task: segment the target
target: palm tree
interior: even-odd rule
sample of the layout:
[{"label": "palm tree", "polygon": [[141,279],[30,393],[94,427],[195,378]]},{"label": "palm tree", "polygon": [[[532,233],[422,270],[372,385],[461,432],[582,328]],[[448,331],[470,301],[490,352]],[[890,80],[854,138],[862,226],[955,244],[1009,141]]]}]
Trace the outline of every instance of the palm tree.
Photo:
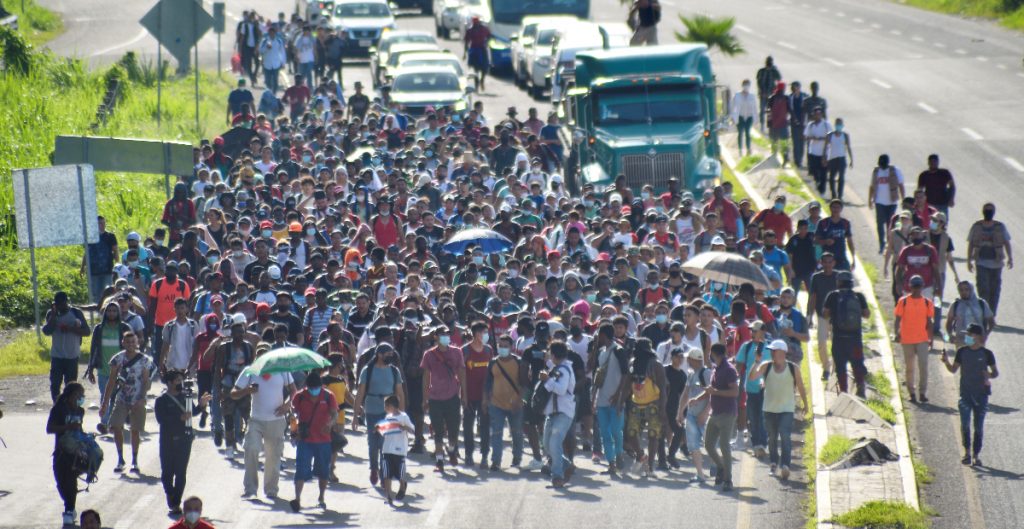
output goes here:
[{"label": "palm tree", "polygon": [[727,56],[734,56],[745,52],[743,46],[732,32],[735,22],[735,17],[715,18],[705,15],[696,15],[691,18],[679,15],[680,20],[686,28],[686,34],[675,32],[677,40],[681,42],[698,42],[705,43],[709,49],[717,48]]}]

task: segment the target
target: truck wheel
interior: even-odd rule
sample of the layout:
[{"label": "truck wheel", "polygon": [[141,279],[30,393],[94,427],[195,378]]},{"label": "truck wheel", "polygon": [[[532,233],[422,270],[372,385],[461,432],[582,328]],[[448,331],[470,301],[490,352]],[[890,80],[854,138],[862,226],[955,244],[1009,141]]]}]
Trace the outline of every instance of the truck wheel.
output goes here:
[{"label": "truck wheel", "polygon": [[447,40],[451,40],[452,38],[452,31],[450,28],[444,27],[442,29],[443,34],[443,38]]},{"label": "truck wheel", "polygon": [[534,83],[529,86],[529,93],[532,98],[536,100],[540,100],[543,95],[543,87],[536,86]]}]

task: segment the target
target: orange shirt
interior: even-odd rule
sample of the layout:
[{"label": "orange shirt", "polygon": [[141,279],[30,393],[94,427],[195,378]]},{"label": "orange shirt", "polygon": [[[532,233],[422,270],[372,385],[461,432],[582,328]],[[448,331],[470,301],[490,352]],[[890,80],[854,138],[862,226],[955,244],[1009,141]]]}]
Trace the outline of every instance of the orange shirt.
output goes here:
[{"label": "orange shirt", "polygon": [[191,290],[188,284],[181,279],[179,277],[174,284],[169,283],[166,279],[161,279],[154,281],[150,288],[149,297],[156,299],[156,307],[154,317],[154,325],[161,326],[176,318],[174,307],[174,302],[178,298],[190,299]]},{"label": "orange shirt", "polygon": [[934,318],[934,309],[933,302],[929,299],[924,297],[916,298],[906,295],[896,303],[895,316],[901,318],[900,325],[900,344],[915,344],[929,341],[927,323],[929,318]]}]

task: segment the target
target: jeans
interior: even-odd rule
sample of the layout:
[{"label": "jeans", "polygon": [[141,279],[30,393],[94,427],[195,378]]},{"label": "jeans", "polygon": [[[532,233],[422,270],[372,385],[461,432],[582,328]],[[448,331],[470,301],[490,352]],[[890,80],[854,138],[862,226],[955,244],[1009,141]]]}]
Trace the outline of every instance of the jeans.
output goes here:
[{"label": "jeans", "polygon": [[267,496],[276,496],[278,492],[278,487],[280,472],[280,465],[283,449],[286,419],[283,417],[268,421],[250,419],[244,443],[245,465],[244,479],[243,483],[245,492],[249,494],[255,494],[258,487],[259,458],[261,449],[264,453],[264,491]]},{"label": "jeans", "polygon": [[[794,412],[784,412],[780,413],[764,412],[768,435],[768,444],[769,460],[771,464],[788,467],[791,463],[792,441],[791,437],[794,418]],[[780,443],[781,445],[781,458],[779,453]]]},{"label": "jeans", "polygon": [[751,444],[755,447],[765,447],[767,443],[767,433],[765,429],[765,423],[763,411],[764,397],[763,392],[751,393],[747,392],[746,411],[748,429],[751,437]]},{"label": "jeans", "polygon": [[93,302],[99,304],[102,300],[102,295],[107,286],[111,285],[112,273],[105,273],[107,274],[90,275],[89,282],[89,290],[90,298]]},{"label": "jeans", "polygon": [[159,325],[154,325],[154,329],[152,337],[152,351],[151,355],[154,362],[158,367],[161,365],[162,361],[161,355],[163,338],[163,326]]},{"label": "jeans", "polygon": [[[966,453],[969,449],[974,456],[978,455],[982,449],[984,420],[988,409],[988,395],[961,395],[958,404],[960,416],[962,444]],[[971,434],[972,413],[973,415],[973,440]]]},{"label": "jeans", "polygon": [[897,204],[889,205],[884,205],[875,203],[876,224],[876,228],[880,251],[884,250],[886,241],[886,236],[888,229],[888,224],[890,220],[895,213],[897,208]]},{"label": "jeans", "polygon": [[748,155],[751,153],[751,140],[750,133],[754,118],[752,117],[740,117],[737,122],[738,145],[741,153],[745,142]]},{"label": "jeans", "polygon": [[704,443],[706,428],[706,424],[701,424],[697,415],[691,414],[688,410],[685,419],[686,442],[687,448],[691,454],[698,453]]},{"label": "jeans", "polygon": [[385,414],[376,414],[366,413],[365,418],[366,422],[366,426],[369,432],[368,437],[368,448],[371,472],[379,470],[380,466],[381,453],[383,444],[383,437],[377,430],[375,425],[385,418]]},{"label": "jeans", "polygon": [[553,479],[564,479],[566,463],[571,465],[571,461],[565,457],[563,443],[565,438],[573,424],[573,418],[563,413],[555,413],[547,417],[544,424],[543,433],[544,446],[547,454],[551,459],[551,473]]},{"label": "jeans", "polygon": [[[212,398],[210,402],[211,427],[211,431],[223,433],[224,429],[221,410],[220,395],[222,390],[220,381],[214,381],[212,388]],[[240,431],[240,423],[238,427]]]},{"label": "jeans", "polygon": [[300,63],[298,66],[298,75],[304,76],[305,80],[306,86],[311,88],[316,86],[313,82],[313,75],[315,63]]},{"label": "jeans", "polygon": [[62,389],[62,384],[66,386],[67,383],[77,381],[78,377],[78,358],[69,359],[61,358],[51,358],[51,363],[49,376],[50,380],[50,389],[51,397],[54,402],[60,394]]},{"label": "jeans", "polygon": [[761,125],[761,130],[764,131],[767,126],[765,119],[766,114],[767,110],[767,104],[770,94],[766,93],[759,92],[758,96],[759,102],[759,122]]},{"label": "jeans", "polygon": [[845,174],[847,166],[847,161],[846,157],[839,157],[828,160],[827,165],[829,186],[832,198],[837,198],[842,200],[843,196],[845,181]]},{"label": "jeans", "polygon": [[186,483],[187,468],[189,463],[192,441],[184,438],[160,440],[159,453],[161,468],[161,480],[167,501],[167,505],[172,508],[181,506]]},{"label": "jeans", "polygon": [[804,131],[805,125],[802,123],[792,123],[790,124],[792,148],[793,148],[793,159],[794,163],[798,168],[802,165],[806,146],[804,138]]},{"label": "jeans", "polygon": [[264,73],[265,87],[272,92],[271,93],[276,95],[279,87],[279,76],[280,68],[272,69],[264,67]]},{"label": "jeans", "polygon": [[624,450],[623,432],[624,424],[624,412],[612,406],[602,406],[597,408],[597,419],[605,457],[609,464],[614,463]]},{"label": "jeans", "polygon": [[256,85],[256,73],[258,69],[258,59],[255,47],[250,47],[243,45],[240,48],[240,53],[243,70],[249,76],[252,85]]},{"label": "jeans", "polygon": [[500,466],[502,458],[504,425],[507,421],[512,439],[512,459],[513,465],[521,463],[524,445],[523,424],[523,407],[513,411],[505,410],[494,405],[490,405],[488,410],[490,421],[490,434],[491,464]]},{"label": "jeans", "polygon": [[463,440],[467,461],[471,456],[475,447],[475,443],[474,426],[479,424],[480,446],[481,459],[486,461],[490,445],[490,429],[486,417],[483,413],[482,405],[482,401],[469,401],[464,408],[463,422],[462,426],[463,430]]},{"label": "jeans", "polygon": [[727,483],[732,481],[732,469],[731,442],[737,417],[733,414],[712,414],[706,426],[705,449],[717,468],[716,480],[720,478]]},{"label": "jeans", "polygon": [[1002,268],[991,268],[980,266],[976,266],[976,283],[978,296],[987,301],[993,313],[996,315],[1000,296]]}]

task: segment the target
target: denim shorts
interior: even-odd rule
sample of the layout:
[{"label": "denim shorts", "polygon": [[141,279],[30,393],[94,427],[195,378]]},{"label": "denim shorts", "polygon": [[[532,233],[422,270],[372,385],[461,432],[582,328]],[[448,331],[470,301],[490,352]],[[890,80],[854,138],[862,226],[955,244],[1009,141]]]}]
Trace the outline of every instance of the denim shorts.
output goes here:
[{"label": "denim shorts", "polygon": [[296,460],[295,481],[308,481],[314,477],[325,480],[329,478],[330,472],[331,446],[331,442],[319,443],[298,442],[296,449]]},{"label": "denim shorts", "polygon": [[705,425],[698,425],[697,417],[687,412],[685,423],[686,445],[688,450],[692,453],[701,449],[704,445]]}]

